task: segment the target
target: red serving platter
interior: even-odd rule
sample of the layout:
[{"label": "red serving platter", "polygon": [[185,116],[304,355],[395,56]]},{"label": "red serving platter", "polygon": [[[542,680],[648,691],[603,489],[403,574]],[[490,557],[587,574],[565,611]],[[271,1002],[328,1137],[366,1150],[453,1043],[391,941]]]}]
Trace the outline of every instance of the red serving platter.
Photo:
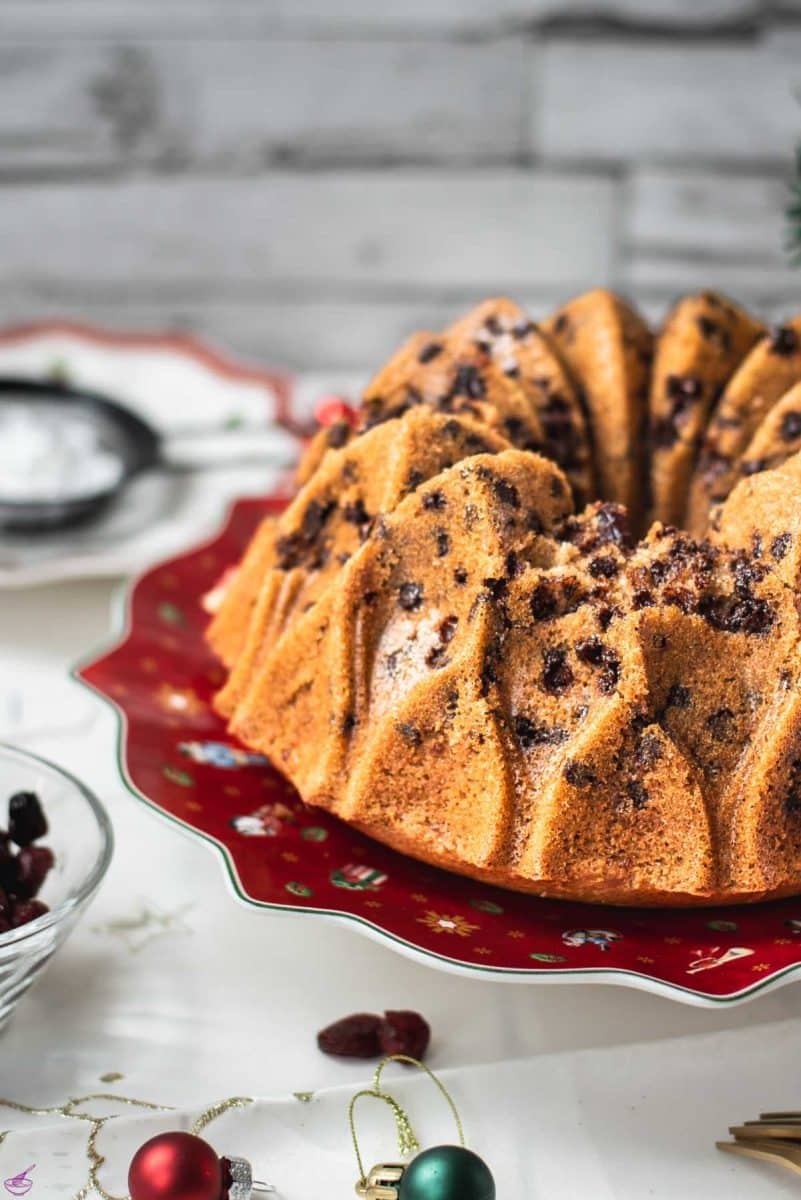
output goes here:
[{"label": "red serving platter", "polygon": [[133,794],[189,831],[208,840],[221,853],[237,896],[248,905],[343,921],[428,964],[474,976],[521,982],[604,982],[639,987],[691,1003],[713,1005],[736,1002],[801,976],[801,898],[748,907],[689,910],[632,910],[537,899],[487,886],[414,862],[357,833],[328,814],[305,806],[289,783],[261,758],[249,754],[231,738],[209,704],[224,675],[202,638],[207,619],[200,602],[227,566],[236,562],[261,516],[281,509],[286,499],[278,497],[237,501],[217,538],[148,570],[127,588],[124,632],[112,649],[78,668],[75,675],[112,702],[120,718],[119,757],[122,774]]}]

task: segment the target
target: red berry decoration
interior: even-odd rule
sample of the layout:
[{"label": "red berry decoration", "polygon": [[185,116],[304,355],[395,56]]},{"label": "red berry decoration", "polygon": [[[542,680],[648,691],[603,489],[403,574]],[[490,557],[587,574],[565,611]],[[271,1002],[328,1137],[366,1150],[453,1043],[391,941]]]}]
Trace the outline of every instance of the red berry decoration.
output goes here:
[{"label": "red berry decoration", "polygon": [[321,398],[316,407],[315,416],[318,423],[323,426],[331,426],[339,422],[345,422],[352,426],[356,425],[358,418],[358,414],[355,408],[348,403],[344,398],[336,395],[329,395]]},{"label": "red berry decoration", "polygon": [[429,1045],[431,1034],[430,1027],[421,1015],[412,1011],[387,1011],[379,1029],[380,1050],[384,1055],[403,1055],[419,1060],[423,1060]]},{"label": "red berry decoration", "polygon": [[135,1155],[129,1167],[128,1186],[131,1200],[223,1200],[223,1169],[219,1158],[211,1146],[201,1138],[185,1132],[172,1132],[156,1136],[142,1146]]},{"label": "red berry decoration", "polygon": [[379,1033],[381,1019],[377,1015],[360,1013],[341,1019],[320,1032],[317,1037],[318,1047],[326,1054],[337,1056],[369,1059],[379,1057],[381,1052]]}]

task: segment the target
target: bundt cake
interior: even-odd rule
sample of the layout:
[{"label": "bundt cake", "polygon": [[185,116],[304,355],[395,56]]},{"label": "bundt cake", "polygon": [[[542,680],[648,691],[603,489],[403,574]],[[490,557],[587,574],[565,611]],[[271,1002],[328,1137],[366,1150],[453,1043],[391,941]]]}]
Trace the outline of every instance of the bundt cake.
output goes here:
[{"label": "bundt cake", "polygon": [[442,333],[414,334],[367,387],[355,422],[338,421],[312,438],[300,468],[301,489],[284,513],[259,528],[209,627],[209,643],[230,671],[216,702],[235,736],[270,758],[310,804],[326,808],[354,826],[410,856],[504,887],[549,896],[614,904],[691,905],[747,902],[801,892],[801,317],[770,333],[731,301],[708,292],[681,300],[655,336],[628,304],[596,290],[537,325],[509,299],[488,300]]}]

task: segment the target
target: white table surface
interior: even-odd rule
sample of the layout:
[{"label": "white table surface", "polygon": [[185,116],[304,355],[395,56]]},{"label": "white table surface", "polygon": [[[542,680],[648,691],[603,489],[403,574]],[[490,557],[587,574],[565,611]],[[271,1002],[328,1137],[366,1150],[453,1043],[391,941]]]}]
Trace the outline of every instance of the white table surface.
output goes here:
[{"label": "white table surface", "polygon": [[[562,1079],[587,1058],[578,1052],[601,1047],[615,1068],[608,1099],[610,1118],[624,1101],[627,1061],[640,1061],[660,1081],[659,1126],[630,1156],[624,1143],[607,1147],[617,1163],[615,1182],[603,1195],[618,1198],[669,1194],[643,1185],[645,1162],[658,1181],[668,1168],[668,1150],[687,1120],[678,1061],[707,1065],[712,1078],[724,1053],[730,1070],[740,1047],[750,1056],[744,1083],[759,1077],[759,1094],[733,1102],[730,1110],[718,1088],[706,1113],[711,1136],[764,1107],[790,1103],[783,1045],[801,1041],[801,986],[793,985],[735,1008],[706,1011],[620,987],[507,985],[469,981],[417,965],[345,928],[245,909],[229,893],[218,856],[135,803],[118,778],[114,751],[115,721],[110,709],[66,676],[69,665],[108,635],[113,584],[94,580],[0,594],[0,737],[45,755],[81,776],[109,807],[116,829],[117,853],[107,881],[85,920],[0,1037],[0,1094],[42,1105],[97,1087],[101,1076],[112,1071],[124,1077],[116,1086],[161,1101],[196,1104],[233,1094],[267,1095],[358,1083],[370,1074],[366,1065],[325,1058],[315,1047],[317,1029],[350,1011],[413,1008],[424,1013],[435,1031],[429,1064],[437,1070],[518,1060],[536,1081],[538,1058]],[[681,1180],[683,1196],[730,1196],[732,1178],[747,1179],[752,1196],[790,1196],[791,1177],[715,1154],[710,1142],[704,1189],[693,1174]],[[564,1136],[565,1166],[582,1147],[583,1130],[558,1118],[570,1089],[555,1089],[549,1111],[549,1145]],[[487,1123],[502,1126],[519,1119],[519,1097],[504,1087],[487,1098]],[[548,1196],[578,1196],[566,1176],[563,1190],[549,1190]],[[635,1055],[632,1043],[653,1043]],[[770,1047],[761,1069],[759,1046]],[[801,1108],[801,1079],[793,1107]]]}]

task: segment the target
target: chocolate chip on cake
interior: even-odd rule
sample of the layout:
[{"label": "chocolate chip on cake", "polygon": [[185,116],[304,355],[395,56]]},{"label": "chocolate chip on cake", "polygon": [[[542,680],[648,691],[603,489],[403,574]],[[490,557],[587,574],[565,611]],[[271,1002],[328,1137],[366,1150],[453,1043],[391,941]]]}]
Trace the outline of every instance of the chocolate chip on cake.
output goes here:
[{"label": "chocolate chip on cake", "polygon": [[424,595],[424,590],[422,584],[411,582],[406,582],[400,586],[398,594],[398,601],[401,607],[407,611],[414,611],[420,608],[422,604]]},{"label": "chocolate chip on cake", "polygon": [[671,708],[686,709],[690,707],[691,701],[691,694],[690,689],[683,685],[675,682],[669,689],[665,701],[665,708]]},{"label": "chocolate chip on cake", "polygon": [[515,735],[521,747],[526,750],[536,746],[558,745],[567,740],[568,735],[565,729],[554,726],[548,727],[538,724],[530,718],[518,713],[513,720],[513,727]]},{"label": "chocolate chip on cake", "polygon": [[780,427],[780,435],[783,440],[789,442],[801,437],[801,412],[795,411],[785,412]]},{"label": "chocolate chip on cake", "polygon": [[422,744],[422,735],[419,729],[410,723],[406,722],[398,722],[396,728],[402,737],[410,746],[418,746]]},{"label": "chocolate chip on cake", "polygon": [[452,394],[457,396],[462,394],[477,401],[486,395],[486,387],[480,371],[474,364],[463,364],[458,367],[453,385]]},{"label": "chocolate chip on cake", "polygon": [[570,785],[579,788],[590,786],[596,782],[596,777],[590,767],[573,759],[569,759],[565,764],[563,770],[563,776]]},{"label": "chocolate chip on cake", "polygon": [[542,684],[545,691],[555,695],[560,694],[569,688],[575,680],[572,670],[567,662],[567,652],[562,649],[551,649],[545,652],[543,670],[541,678]]},{"label": "chocolate chip on cake", "polygon": [[418,361],[422,364],[426,364],[432,361],[440,355],[444,348],[441,342],[432,341],[425,345],[420,351],[418,355]]},{"label": "chocolate chip on cake", "polygon": [[477,475],[489,484],[499,501],[517,510],[521,505],[519,490],[511,483],[483,466],[477,469]]},{"label": "chocolate chip on cake", "polygon": [[786,556],[790,548],[792,541],[792,535],[788,532],[776,536],[771,542],[770,551],[772,557],[777,562],[783,560]]},{"label": "chocolate chip on cake", "polygon": [[603,578],[610,579],[616,576],[619,572],[620,566],[619,562],[614,556],[608,555],[599,555],[589,561],[588,568],[589,572],[594,578],[599,579]]},{"label": "chocolate chip on cake", "polygon": [[428,511],[435,510],[443,510],[446,506],[446,500],[444,494],[440,491],[430,491],[423,498],[423,508]]},{"label": "chocolate chip on cake", "polygon": [[799,337],[795,330],[787,326],[779,326],[772,331],[770,337],[770,348],[773,354],[784,357],[788,357],[799,351]]},{"label": "chocolate chip on cake", "polygon": [[735,717],[731,709],[727,707],[722,707],[711,713],[706,719],[706,724],[714,741],[723,742],[728,741],[733,733]]}]

